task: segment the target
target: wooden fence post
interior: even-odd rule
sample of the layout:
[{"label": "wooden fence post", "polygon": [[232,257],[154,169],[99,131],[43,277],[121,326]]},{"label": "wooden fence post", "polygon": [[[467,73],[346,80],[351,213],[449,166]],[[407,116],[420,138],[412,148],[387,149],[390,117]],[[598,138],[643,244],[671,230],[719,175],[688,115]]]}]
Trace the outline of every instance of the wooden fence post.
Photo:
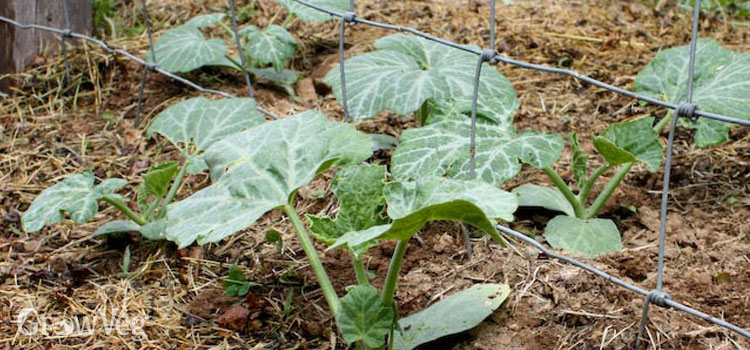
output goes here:
[{"label": "wooden fence post", "polygon": [[[60,36],[52,33],[31,29],[21,29],[6,23],[0,23],[0,74],[5,74],[23,71],[37,54],[50,50],[59,51],[60,43]],[[65,14],[60,0],[0,0],[0,15],[14,20],[23,24],[36,24],[65,29]],[[71,29],[75,32],[85,34],[92,34],[92,0],[65,0],[69,11]],[[0,90],[6,90],[11,82],[9,79],[0,79]],[[77,43],[73,39],[67,43]]]}]

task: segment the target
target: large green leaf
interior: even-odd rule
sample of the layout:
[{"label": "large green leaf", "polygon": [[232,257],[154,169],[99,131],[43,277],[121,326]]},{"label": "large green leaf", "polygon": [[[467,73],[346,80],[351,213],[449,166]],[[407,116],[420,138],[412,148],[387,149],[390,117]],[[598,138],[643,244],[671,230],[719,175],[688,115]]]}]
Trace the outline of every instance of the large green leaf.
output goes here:
[{"label": "large green leaf", "polygon": [[[418,37],[400,34],[396,34],[379,39],[375,44],[377,51],[358,56],[345,61],[349,114],[356,120],[371,118],[381,111],[388,110],[404,115],[418,110],[424,102],[431,99],[437,101],[448,99],[457,99],[466,104],[473,92],[477,56],[458,49],[448,48],[443,45]],[[494,68],[485,63],[480,81],[479,106],[487,109],[499,116],[498,121],[507,120],[519,105],[515,91],[511,83]],[[342,102],[339,68],[333,68],[325,78],[325,82],[332,86],[336,98]]]},{"label": "large green leaf", "polygon": [[446,220],[464,222],[496,237],[495,224],[497,219],[512,221],[514,213],[518,206],[518,200],[515,195],[483,182],[474,180],[458,180],[435,177],[424,177],[415,181],[388,183],[383,190],[387,205],[388,216],[394,220],[392,224],[375,226],[363,231],[350,232],[338,239],[331,248],[341,246],[356,247],[376,239],[407,239],[417,232],[429,221]]},{"label": "large green leaf", "polygon": [[605,253],[619,251],[623,249],[619,231],[612,220],[595,218],[591,219],[581,219],[573,217],[560,215],[548,222],[545,231],[544,236],[552,247],[565,250],[570,252],[592,258]]},{"label": "large green leaf", "polygon": [[224,13],[216,13],[210,14],[196,16],[192,18],[181,27],[185,28],[198,28],[209,27],[214,25],[223,19],[227,15]]},{"label": "large green leaf", "polygon": [[295,39],[283,27],[276,25],[271,25],[261,30],[254,26],[250,26],[248,30],[247,37],[248,44],[244,47],[245,51],[252,59],[256,63],[263,65],[271,64],[278,73],[285,67],[288,60],[293,57],[297,46]]},{"label": "large green leaf", "polygon": [[572,205],[558,189],[531,184],[524,184],[514,189],[511,191],[519,197],[519,206],[526,207],[541,207],[550,210],[562,212],[570,216],[575,216],[575,212]]},{"label": "large green leaf", "polygon": [[287,203],[296,190],[310,182],[321,171],[337,163],[358,163],[366,159],[372,154],[370,138],[347,124],[329,121],[317,111],[310,111],[290,117],[274,121],[227,136],[210,146],[205,153],[205,159],[210,167],[213,184],[187,198],[168,207],[167,237],[183,248],[197,240],[199,244],[215,242],[249,226],[267,211]]},{"label": "large green leaf", "polygon": [[44,226],[54,224],[62,220],[65,211],[75,223],[83,223],[91,220],[98,209],[97,201],[106,195],[110,195],[127,184],[127,180],[119,179],[107,179],[94,186],[94,176],[92,172],[88,171],[83,173],[68,176],[62,181],[44,190],[32,203],[29,208],[22,216],[22,226],[26,232],[37,232]]},{"label": "large green leaf", "polygon": [[[225,41],[218,39],[214,39],[206,40],[198,27],[184,26],[164,32],[155,44],[155,52],[158,66],[163,69],[170,72],[188,72],[209,64],[220,61],[227,51]],[[146,56],[148,61],[153,62],[153,58],[149,49]]]},{"label": "large green leaf", "polygon": [[385,202],[383,195],[383,187],[385,186],[386,170],[384,166],[372,165],[367,165],[356,165],[344,168],[339,171],[333,181],[331,187],[340,204],[338,214],[334,220],[329,217],[320,217],[308,215],[308,219],[312,222],[310,229],[312,235],[322,242],[331,245],[340,237],[348,232],[363,230],[386,222],[382,215]]},{"label": "large green leaf", "polygon": [[380,297],[376,288],[370,285],[360,285],[352,288],[341,300],[341,308],[336,318],[336,322],[342,335],[347,343],[362,342],[370,348],[376,348],[384,345],[386,336],[391,330],[395,315],[394,309],[382,304]]},{"label": "large green leaf", "polygon": [[[470,154],[471,120],[454,108],[446,114],[430,118],[432,124],[419,128],[407,130],[402,134],[391,162],[391,172],[395,179],[415,179],[420,177],[433,175],[464,179],[470,179]],[[498,185],[516,176],[521,169],[520,161],[541,168],[552,165],[559,158],[564,145],[562,138],[557,134],[528,131],[517,133],[512,125],[495,124],[478,120],[476,138],[476,177],[488,183]]]},{"label": "large green leaf", "polygon": [[[743,119],[750,119],[750,54],[734,52],[723,48],[718,42],[708,39],[700,39],[697,44],[694,84],[693,102],[702,110]],[[635,82],[635,91],[670,102],[677,103],[685,102],[687,98],[687,84],[689,61],[689,46],[682,46],[660,52],[638,75]],[[690,126],[698,128],[696,139],[698,145],[704,147],[727,141],[729,124],[709,120],[702,118],[696,123],[686,123]]]},{"label": "large green leaf", "polygon": [[[298,17],[303,21],[314,22],[320,22],[329,20],[332,17],[326,13],[320,11],[301,4],[293,0],[278,0],[276,1],[286,8],[290,12]],[[346,0],[307,0],[307,2],[317,5],[330,10],[341,12],[345,12],[349,11],[349,2]]]},{"label": "large green leaf", "polygon": [[[266,119],[257,109],[257,105],[254,100],[247,98],[240,98],[213,100],[200,97],[183,101],[170,107],[158,115],[149,128],[147,134],[159,133],[190,155],[191,173],[199,172],[206,165],[198,152],[206,149],[212,144],[226,136],[264,123]],[[195,146],[195,150],[190,149],[191,145]]]},{"label": "large green leaf", "polygon": [[399,320],[399,325],[403,332],[395,332],[393,350],[411,350],[422,344],[430,342],[449,335],[459,333],[475,327],[496,310],[508,296],[511,288],[504,284],[479,284],[447,297],[424,310]]},{"label": "large green leaf", "polygon": [[593,142],[596,149],[608,163],[614,166],[630,162],[638,161],[646,163],[648,171],[654,172],[658,170],[661,164],[662,152],[662,147],[658,135],[653,129],[654,117],[648,117],[632,121],[610,125],[603,135],[595,138]]}]

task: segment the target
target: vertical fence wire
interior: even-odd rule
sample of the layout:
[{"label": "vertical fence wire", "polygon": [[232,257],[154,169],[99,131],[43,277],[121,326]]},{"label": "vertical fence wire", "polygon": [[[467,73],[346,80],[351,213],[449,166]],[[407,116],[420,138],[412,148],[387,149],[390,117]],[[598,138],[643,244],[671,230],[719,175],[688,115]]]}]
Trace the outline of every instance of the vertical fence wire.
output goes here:
[{"label": "vertical fence wire", "polygon": [[136,116],[134,123],[135,128],[139,127],[142,116],[142,105],[148,71],[154,68],[157,63],[157,58],[153,38],[153,32],[150,21],[148,6],[145,0],[141,0],[142,13],[146,28],[151,56],[151,61],[154,66],[144,65],[139,88]]},{"label": "vertical fence wire", "polygon": [[237,46],[240,59],[247,86],[248,92],[249,97],[254,97],[254,93],[252,85],[252,81],[248,69],[243,47],[239,33],[236,12],[235,0],[229,0],[231,16],[232,28],[234,35],[235,42]]},{"label": "vertical fence wire", "polygon": [[69,83],[71,74],[71,67],[69,62],[66,43],[66,39],[70,34],[72,30],[71,25],[70,16],[67,3],[67,0],[59,0],[62,7],[66,30],[61,35],[61,51],[64,58],[65,74],[65,83]]},{"label": "vertical fence wire", "polygon": [[673,113],[668,136],[665,160],[660,210],[660,222],[656,289],[651,291],[645,298],[635,346],[636,350],[640,348],[641,340],[647,324],[650,302],[662,307],[668,307],[666,300],[671,298],[663,290],[665,249],[667,225],[668,221],[667,212],[674,140],[678,119],[683,116],[694,117],[695,106],[692,105],[693,89],[698,33],[701,0],[694,0],[691,39],[689,58],[686,102],[682,104]]},{"label": "vertical fence wire", "polygon": [[346,24],[349,23],[354,24],[355,14],[355,7],[354,0],[349,0],[349,13],[347,13],[341,17],[339,35],[339,69],[341,86],[342,106],[344,113],[344,121],[348,123],[350,120],[348,105],[348,101],[346,85],[345,62],[345,32]]}]

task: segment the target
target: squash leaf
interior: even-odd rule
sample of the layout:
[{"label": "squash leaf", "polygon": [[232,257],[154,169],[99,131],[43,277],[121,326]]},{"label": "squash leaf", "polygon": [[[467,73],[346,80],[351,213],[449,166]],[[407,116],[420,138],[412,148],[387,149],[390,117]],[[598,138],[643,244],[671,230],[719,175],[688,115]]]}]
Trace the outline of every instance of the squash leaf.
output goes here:
[{"label": "squash leaf", "polygon": [[395,313],[393,308],[383,305],[380,299],[377,289],[370,285],[360,285],[353,287],[341,300],[341,308],[336,318],[336,322],[345,341],[350,344],[361,341],[370,348],[376,348],[384,345],[386,336],[391,330],[393,324]]},{"label": "squash leaf", "polygon": [[619,123],[610,125],[603,135],[595,138],[593,143],[596,149],[609,164],[615,166],[625,163],[638,161],[644,162],[650,172],[654,172],[658,170],[660,166],[662,158],[662,147],[657,134],[653,129],[654,117],[648,117],[624,123]]},{"label": "squash leaf", "polygon": [[560,215],[549,221],[546,227],[544,235],[550,245],[555,248],[564,250],[590,258],[594,258],[598,255],[622,250],[622,244],[619,230],[612,220],[595,218],[589,219],[583,219],[567,216]]}]

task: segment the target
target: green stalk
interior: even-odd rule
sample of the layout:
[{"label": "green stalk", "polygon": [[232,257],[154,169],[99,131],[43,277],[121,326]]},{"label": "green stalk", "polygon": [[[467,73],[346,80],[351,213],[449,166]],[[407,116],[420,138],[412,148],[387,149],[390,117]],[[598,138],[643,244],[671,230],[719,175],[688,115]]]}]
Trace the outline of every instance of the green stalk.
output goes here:
[{"label": "green stalk", "polygon": [[222,21],[219,21],[218,23],[223,29],[229,33],[233,40],[234,40],[235,36],[234,32],[227,24]]},{"label": "green stalk", "polygon": [[150,220],[151,217],[155,210],[159,206],[161,202],[161,198],[155,198],[153,202],[148,206],[143,214],[143,216],[146,221]]},{"label": "green stalk", "polygon": [[166,196],[162,202],[157,218],[161,219],[161,218],[165,217],[166,213],[167,206],[172,202],[178,190],[181,185],[186,173],[188,162],[186,159],[171,186],[169,191]]},{"label": "green stalk", "polygon": [[284,204],[283,210],[291,220],[298,238],[301,244],[320,286],[326,300],[331,311],[334,316],[338,314],[340,306],[338,297],[328,276],[317,254],[315,247],[299,217],[293,207],[289,204]]},{"label": "green stalk", "polygon": [[356,277],[358,284],[363,285],[369,285],[369,281],[361,257],[358,256],[352,253],[352,257],[353,263],[355,270]]},{"label": "green stalk", "polygon": [[[241,63],[236,61],[234,58],[228,55],[225,55],[225,56],[231,63],[235,65],[235,68],[239,70],[240,71],[244,71],[244,68],[243,68]],[[239,54],[244,54],[244,52],[243,52]]]},{"label": "green stalk", "polygon": [[384,306],[392,306],[393,304],[394,296],[399,273],[408,244],[408,238],[399,241],[393,254],[383,289],[382,302]]},{"label": "green stalk", "polygon": [[106,195],[102,197],[102,200],[108,203],[120,211],[124,214],[130,219],[135,222],[139,225],[142,226],[147,224],[147,222],[137,214],[130,209],[122,200],[118,198]]},{"label": "green stalk", "polygon": [[[292,22],[294,20],[295,16],[294,14],[290,13],[285,19],[282,23],[281,26],[286,29],[288,29],[288,27]],[[268,23],[273,23],[273,21],[272,21]],[[277,16],[274,16],[274,20],[275,18]]]},{"label": "green stalk", "polygon": [[659,121],[653,128],[653,129],[657,134],[661,133],[671,120],[673,116],[673,111],[671,110],[670,109],[666,116]]},{"label": "green stalk", "polygon": [[576,196],[575,196],[570,188],[564,181],[555,171],[548,167],[541,169],[550,179],[556,186],[570,203],[573,206],[576,217],[581,217],[586,213],[581,203]]},{"label": "green stalk", "polygon": [[593,203],[582,218],[587,219],[594,217],[601,209],[618,186],[629,172],[635,162],[631,162],[620,165],[621,166],[607,184],[604,190],[598,195]]},{"label": "green stalk", "polygon": [[587,180],[583,187],[579,193],[578,198],[579,202],[583,205],[585,205],[587,198],[597,179],[605,172],[612,167],[608,164],[604,164],[598,168]]}]

